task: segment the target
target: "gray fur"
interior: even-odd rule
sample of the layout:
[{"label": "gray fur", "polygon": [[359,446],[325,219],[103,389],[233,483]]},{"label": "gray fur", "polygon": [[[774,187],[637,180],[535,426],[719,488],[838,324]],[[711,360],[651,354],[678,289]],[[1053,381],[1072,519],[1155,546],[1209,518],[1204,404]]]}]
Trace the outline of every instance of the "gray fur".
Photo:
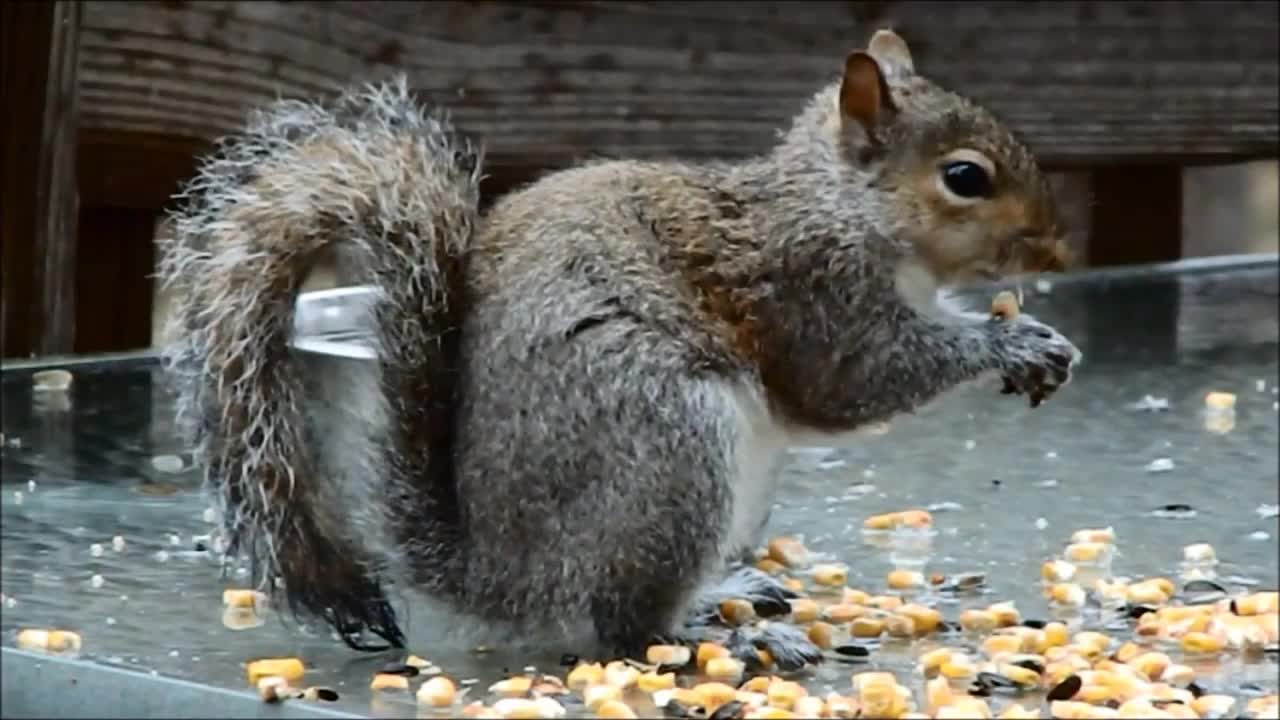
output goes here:
[{"label": "gray fur", "polygon": [[[276,562],[280,542],[331,543],[378,590],[391,579],[424,592],[450,609],[521,636],[568,638],[586,621],[601,652],[635,652],[656,633],[692,640],[707,634],[707,608],[728,595],[778,599],[776,582],[740,571],[716,587],[738,551],[730,526],[762,524],[768,509],[734,506],[747,474],[746,399],[757,398],[779,433],[846,432],[913,410],[960,384],[993,373],[1034,400],[1065,384],[1080,353],[1063,337],[1027,316],[1005,323],[914,301],[903,292],[902,269],[917,267],[938,238],[995,246],[1027,235],[1027,227],[993,228],[987,241],[973,222],[940,225],[908,181],[938,151],[974,145],[1004,162],[1009,189],[1027,209],[1008,216],[1056,232],[1051,200],[1029,153],[987,112],[910,74],[894,75],[897,111],[873,147],[871,132],[843,122],[835,103],[840,83],[821,90],[772,152],[736,163],[597,162],[553,174],[498,201],[483,219],[476,214],[478,156],[439,118],[425,115],[396,83],[347,96],[333,108],[284,102],[256,117],[248,130],[202,171],[164,262],[166,278],[186,291],[172,364],[216,495],[234,501],[228,526],[253,556],[285,575],[286,594],[316,589],[318,601],[347,607],[345,634],[387,618],[360,613],[363,597],[314,580],[314,572]],[[298,369],[282,358],[294,290],[310,256],[324,244],[349,240],[385,296],[378,312],[380,409],[354,440],[305,431]],[[803,638],[776,625],[747,640],[794,661],[812,661],[817,653]],[[310,529],[289,536],[281,518],[306,518]],[[1018,272],[1018,254],[995,250],[1006,272]],[[234,357],[239,364],[234,378],[216,371]],[[310,445],[329,446],[320,464]],[[332,445],[352,449],[343,463]],[[957,280],[935,269],[931,281]]]}]

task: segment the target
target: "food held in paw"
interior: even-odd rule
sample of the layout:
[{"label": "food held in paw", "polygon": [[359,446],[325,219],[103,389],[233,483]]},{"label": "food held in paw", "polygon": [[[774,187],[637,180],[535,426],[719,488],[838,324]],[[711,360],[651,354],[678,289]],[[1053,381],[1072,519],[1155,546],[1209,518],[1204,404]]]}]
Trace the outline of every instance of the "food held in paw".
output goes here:
[{"label": "food held in paw", "polygon": [[996,295],[992,302],[991,309],[992,316],[1003,320],[1011,320],[1017,318],[1020,312],[1020,308],[1016,294],[1010,291],[1002,291]]}]

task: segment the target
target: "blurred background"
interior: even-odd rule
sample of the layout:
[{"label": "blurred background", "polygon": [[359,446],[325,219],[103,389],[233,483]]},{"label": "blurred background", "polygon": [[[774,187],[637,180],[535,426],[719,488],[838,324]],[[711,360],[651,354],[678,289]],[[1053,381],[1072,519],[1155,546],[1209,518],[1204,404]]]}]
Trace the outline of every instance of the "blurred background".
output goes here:
[{"label": "blurred background", "polygon": [[[156,237],[166,232],[163,210],[214,138],[239,126],[247,109],[281,96],[314,97],[403,70],[425,101],[450,105],[457,123],[488,147],[489,198],[588,155],[702,158],[740,156],[763,150],[801,105],[876,28],[891,27],[907,38],[922,73],[993,108],[1030,142],[1058,184],[1081,268],[1280,250],[1277,228],[1280,103],[1280,5],[1268,1],[1158,2],[514,2],[6,2],[3,6],[3,357],[145,349],[160,340],[168,301],[153,282]],[[308,287],[325,287],[343,280],[322,262]]]}]

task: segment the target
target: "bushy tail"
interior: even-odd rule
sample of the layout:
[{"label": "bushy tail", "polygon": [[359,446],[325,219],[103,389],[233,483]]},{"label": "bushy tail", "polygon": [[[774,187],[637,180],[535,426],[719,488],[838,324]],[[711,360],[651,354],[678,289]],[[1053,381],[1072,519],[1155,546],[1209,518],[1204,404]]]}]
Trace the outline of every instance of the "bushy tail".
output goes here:
[{"label": "bushy tail", "polygon": [[[221,503],[231,552],[248,554],[256,582],[271,590],[283,579],[285,600],[294,612],[323,616],[353,648],[372,649],[361,640],[366,629],[399,647],[404,640],[379,578],[378,559],[343,526],[345,508],[325,507],[324,473],[314,444],[326,439],[308,437],[301,371],[290,351],[296,295],[319,250],[344,242],[381,292],[373,313],[379,356],[379,376],[388,437],[372,471],[410,479],[417,506],[403,512],[431,511],[437,533],[448,533],[448,514],[455,511],[449,481],[442,481],[453,392],[450,381],[462,301],[462,261],[477,220],[481,152],[456,134],[445,118],[425,112],[410,97],[403,78],[348,93],[327,105],[283,100],[254,114],[243,132],[224,140],[179,197],[172,236],[162,245],[161,277],[178,295],[167,365],[178,383],[180,416],[205,467],[206,484]],[[418,539],[442,544],[446,537]]]}]

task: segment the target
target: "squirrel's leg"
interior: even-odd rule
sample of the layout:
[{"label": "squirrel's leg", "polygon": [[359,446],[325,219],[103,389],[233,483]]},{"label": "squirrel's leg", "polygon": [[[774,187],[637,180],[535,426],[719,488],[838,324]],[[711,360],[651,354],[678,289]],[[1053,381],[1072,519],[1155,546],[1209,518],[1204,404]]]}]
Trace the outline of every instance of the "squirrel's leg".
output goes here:
[{"label": "squirrel's leg", "polygon": [[536,354],[530,352],[530,331],[511,327],[511,313],[499,310],[492,319],[503,333],[489,334],[485,307],[478,308],[463,343],[483,344],[484,352],[470,350],[458,428],[457,494],[465,522],[465,574],[459,603],[481,616],[547,624],[579,618],[589,621],[601,652],[639,654],[655,636],[679,630],[701,586],[722,571],[721,555],[730,518],[735,422],[728,399],[713,389],[720,380],[710,371],[696,372],[698,358],[682,344],[644,326],[608,302],[575,298],[576,303],[600,310],[596,316],[537,317]]}]

